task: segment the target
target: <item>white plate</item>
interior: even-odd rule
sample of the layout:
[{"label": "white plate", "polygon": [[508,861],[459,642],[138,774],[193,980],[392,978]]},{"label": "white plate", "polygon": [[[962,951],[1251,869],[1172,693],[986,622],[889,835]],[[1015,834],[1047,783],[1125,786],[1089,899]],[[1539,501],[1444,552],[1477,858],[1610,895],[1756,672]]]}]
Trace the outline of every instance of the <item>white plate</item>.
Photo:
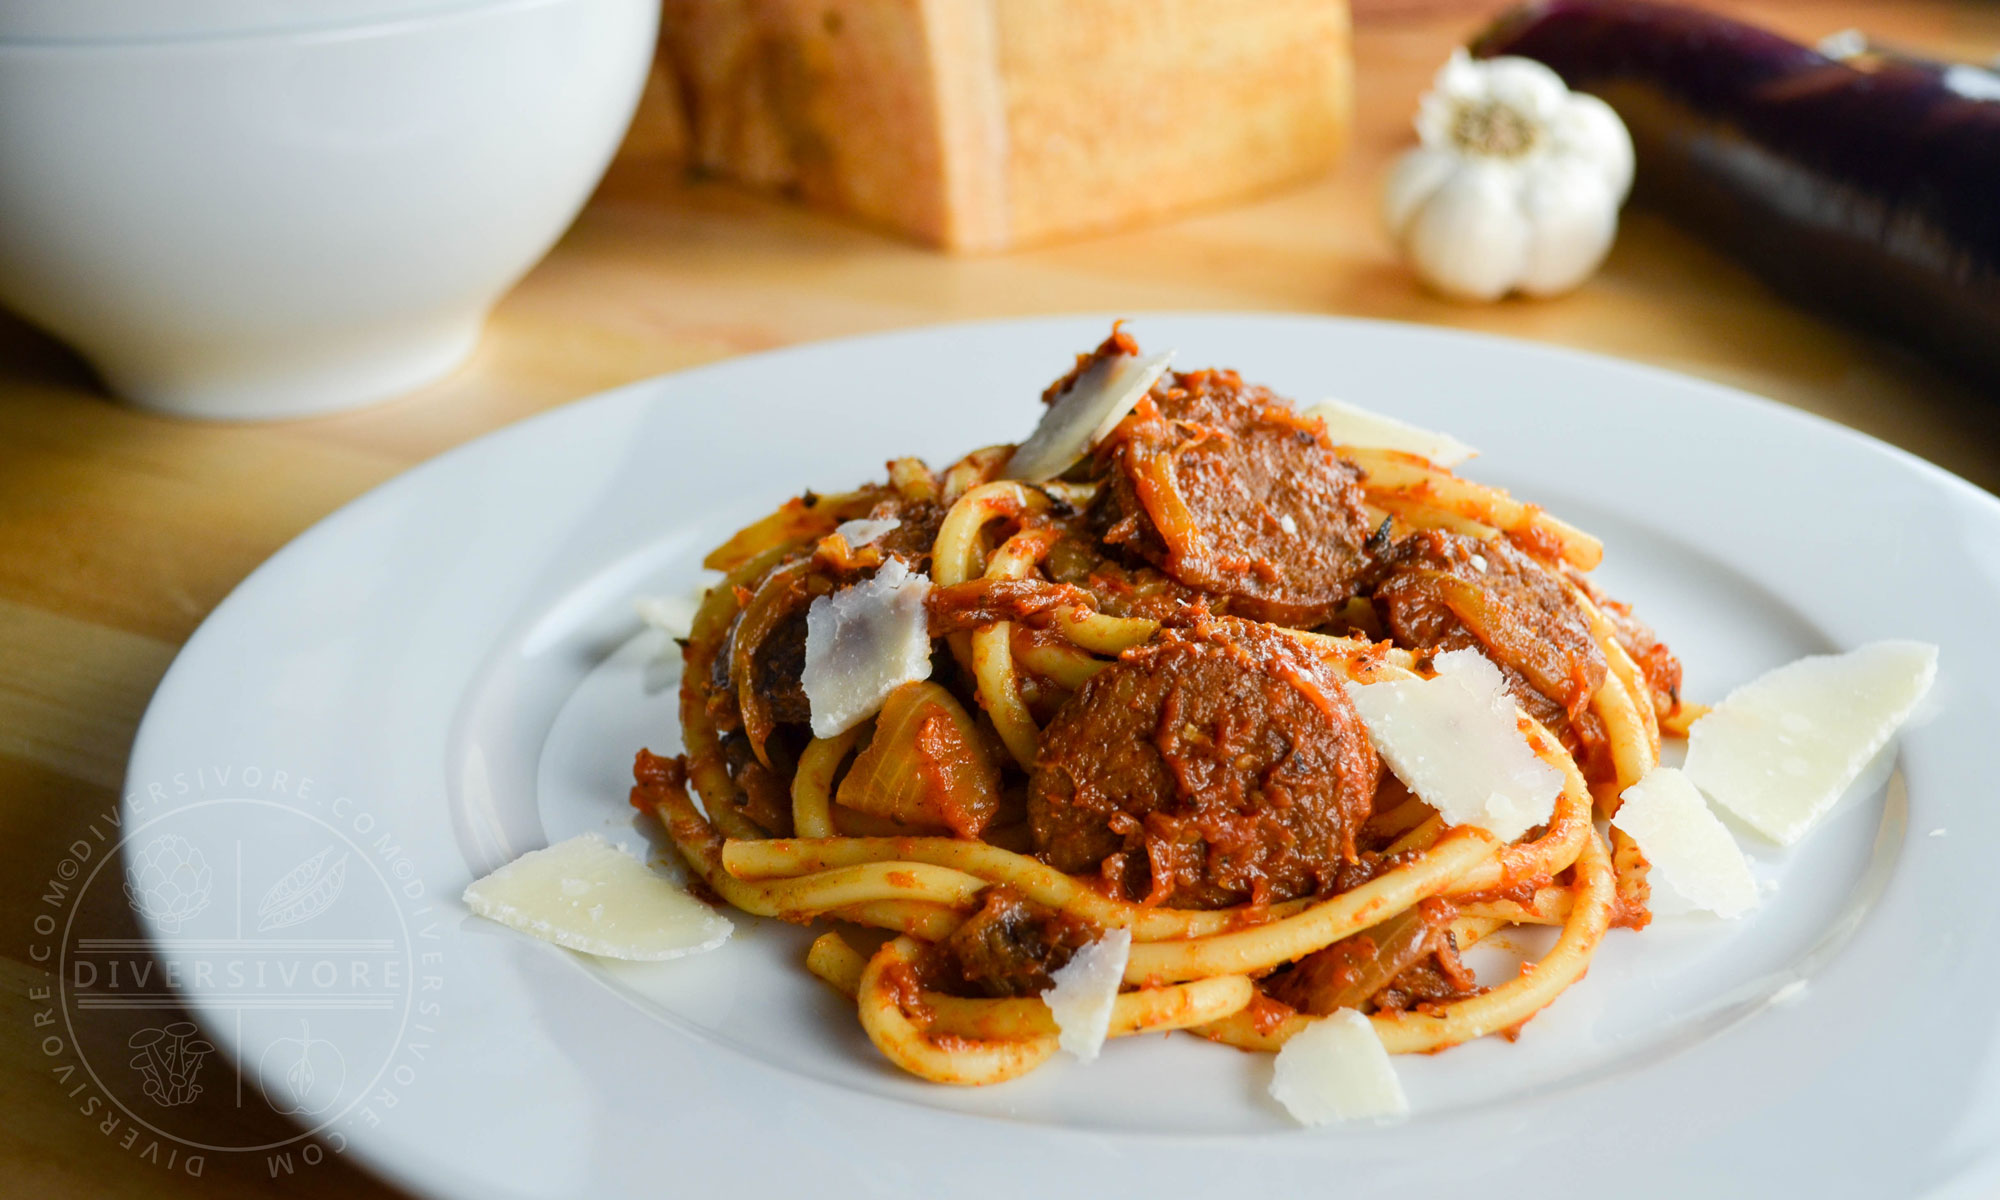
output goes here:
[{"label": "white plate", "polygon": [[[1884,444],[1731,390],[1609,360],[1428,328],[1276,316],[1146,316],[1132,327],[1147,348],[1177,347],[1179,364],[1231,366],[1304,402],[1334,395],[1462,436],[1485,452],[1464,470],[1536,501],[1604,537],[1603,583],[1638,606],[1685,659],[1690,694],[1707,698],[1794,656],[1895,635],[1940,643],[1943,669],[1927,716],[1903,737],[1898,759],[1794,851],[1753,850],[1766,902],[1744,922],[1663,921],[1643,934],[1614,931],[1585,980],[1511,1043],[1497,1039],[1398,1064],[1416,1112],[1402,1125],[1299,1130],[1266,1096],[1270,1060],[1180,1036],[1118,1042],[1091,1068],[1060,1061],[1012,1085],[960,1092],[904,1078],[871,1050],[845,1003],[802,971],[803,930],[747,918],[720,952],[641,968],[592,963],[468,917],[454,899],[470,877],[546,841],[594,828],[639,847],[651,833],[625,804],[633,751],[678,748],[671,654],[635,619],[631,597],[690,587],[704,549],[799,488],[851,486],[902,452],[942,460],[1030,429],[1040,389],[1108,327],[1101,317],[967,325],[801,347],[637,384],[517,425],[439,458],[348,506],[271,559],[217,610],[177,660],[149,709],[132,758],[128,824],[171,819],[192,844],[243,848],[246,894],[333,842],[305,811],[348,839],[350,896],[298,926],[297,937],[388,938],[411,973],[393,988],[400,1022],[333,1011],[313,1017],[347,1059],[344,1088],[312,1099],[348,1151],[406,1187],[449,1197],[616,1195],[1006,1196],[1260,1190],[1433,1195],[1462,1183],[1495,1200],[1516,1196],[1933,1195],[1992,1180],[2000,1120],[1995,1004],[2000,967],[1989,847],[2000,843],[1990,744],[2000,724],[2000,503]],[[189,990],[210,1035],[241,1062],[258,1062],[268,1041],[217,988]],[[307,799],[270,794],[278,771],[314,780]],[[403,924],[385,918],[380,897],[400,889]]]}]

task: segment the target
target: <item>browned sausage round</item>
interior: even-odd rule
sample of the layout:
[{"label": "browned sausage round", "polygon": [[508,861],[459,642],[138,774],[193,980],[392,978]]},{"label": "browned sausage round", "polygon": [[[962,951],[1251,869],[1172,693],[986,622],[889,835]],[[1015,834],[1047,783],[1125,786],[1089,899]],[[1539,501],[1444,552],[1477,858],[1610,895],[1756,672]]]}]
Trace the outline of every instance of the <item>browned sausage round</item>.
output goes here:
[{"label": "browned sausage round", "polygon": [[1271,391],[1245,385],[1233,370],[1167,376],[1106,442],[1114,464],[1106,543],[1128,545],[1180,583],[1223,598],[1219,609],[1266,621],[1306,628],[1324,622],[1353,591],[1356,578],[1367,562],[1363,548],[1370,532],[1355,468],[1338,458],[1317,422],[1301,418]]},{"label": "browned sausage round", "polygon": [[1369,814],[1380,764],[1334,671],[1284,633],[1244,621],[1215,618],[1189,630],[1166,630],[1096,675],[1060,710],[1045,732],[1029,788],[1029,814],[1036,851],[1053,866],[1070,873],[1102,872],[1129,895],[1178,906],[1217,907],[1254,900],[1280,900],[1330,889],[1342,864],[1353,859],[1356,833]]},{"label": "browned sausage round", "polygon": [[1485,540],[1439,531],[1422,531],[1398,541],[1381,560],[1388,573],[1372,594],[1378,612],[1397,645],[1429,653],[1475,647],[1497,663],[1518,703],[1575,749],[1602,739],[1587,705],[1609,669],[1603,654],[1591,636],[1590,623],[1554,574],[1502,539]]}]

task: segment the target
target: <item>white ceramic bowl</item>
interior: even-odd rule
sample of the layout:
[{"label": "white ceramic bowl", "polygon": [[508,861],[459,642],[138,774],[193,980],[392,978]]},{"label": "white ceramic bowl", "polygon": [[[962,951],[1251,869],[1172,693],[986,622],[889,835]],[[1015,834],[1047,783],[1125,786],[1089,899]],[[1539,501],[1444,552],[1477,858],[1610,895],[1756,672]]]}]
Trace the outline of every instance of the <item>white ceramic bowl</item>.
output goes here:
[{"label": "white ceramic bowl", "polygon": [[471,349],[488,308],[561,236],[607,165],[634,110],[654,48],[660,0],[374,0],[365,23],[328,18],[329,6],[232,5],[229,22],[142,23],[137,33],[93,20],[90,6],[27,3],[0,19],[0,301],[79,348],[119,394],[145,407],[198,417],[285,417],[357,406],[407,390],[451,370]]}]

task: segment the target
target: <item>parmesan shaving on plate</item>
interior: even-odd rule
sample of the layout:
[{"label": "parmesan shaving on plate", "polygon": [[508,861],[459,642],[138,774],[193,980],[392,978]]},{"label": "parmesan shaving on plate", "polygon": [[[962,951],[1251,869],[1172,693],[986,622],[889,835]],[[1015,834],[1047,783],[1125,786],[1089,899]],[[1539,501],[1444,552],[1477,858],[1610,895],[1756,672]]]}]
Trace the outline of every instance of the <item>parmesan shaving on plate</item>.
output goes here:
[{"label": "parmesan shaving on plate", "polygon": [[1387,1053],[1368,1018],[1352,1008],[1342,1008],[1316,1020],[1287,1040],[1276,1056],[1270,1092],[1301,1124],[1317,1125],[1336,1120],[1381,1119],[1404,1116],[1409,1106]]},{"label": "parmesan shaving on plate", "polygon": [[1124,418],[1168,368],[1173,351],[1147,357],[1120,354],[1103,357],[1086,370],[1047,409],[1031,436],[1015,450],[1001,477],[1036,482],[1055,478],[1077,462]]},{"label": "parmesan shaving on plate", "polygon": [[1302,416],[1322,418],[1328,437],[1333,444],[1397,451],[1417,455],[1439,466],[1454,466],[1476,455],[1476,450],[1447,434],[1426,430],[1391,417],[1337,400],[1330,399],[1305,409]]},{"label": "parmesan shaving on plate", "polygon": [[1563,783],[1562,773],[1535,755],[1518,725],[1517,709],[1496,666],[1476,650],[1466,649],[1439,654],[1434,661],[1436,678],[1347,685],[1373,745],[1399,779],[1452,825],[1476,825],[1507,842],[1550,819]]},{"label": "parmesan shaving on plate", "polygon": [[467,886],[461,898],[475,914],[558,945],[604,957],[641,961],[665,960],[716,948],[731,936],[731,922],[599,835],[589,832],[525,855]]},{"label": "parmesan shaving on plate", "polygon": [[1808,982],[1803,979],[1794,979],[1778,988],[1770,997],[1767,1002],[1769,1006],[1780,1007],[1793,1005],[1803,998],[1808,990]]},{"label": "parmesan shaving on plate", "polygon": [[842,538],[850,548],[856,549],[874,542],[900,526],[901,522],[896,518],[879,519],[861,518],[847,521],[837,526],[833,532]]},{"label": "parmesan shaving on plate", "polygon": [[926,574],[910,572],[901,559],[889,558],[872,578],[813,600],[807,615],[807,633],[801,682],[809,704],[813,734],[824,739],[842,733],[878,711],[886,697],[900,685],[928,678],[931,672],[931,647],[925,603],[931,584]]},{"label": "parmesan shaving on plate", "polygon": [[706,591],[698,587],[686,593],[635,597],[633,602],[636,613],[646,625],[675,638],[684,639],[690,636],[694,619]]},{"label": "parmesan shaving on plate", "polygon": [[1052,973],[1053,986],[1041,994],[1059,1029],[1059,1046],[1086,1064],[1096,1059],[1106,1038],[1132,942],[1129,929],[1109,929],[1102,939],[1077,951],[1066,964]]},{"label": "parmesan shaving on plate", "polygon": [[[1744,856],[1729,833],[1682,772],[1670,767],[1656,767],[1622,793],[1621,804],[1610,824],[1631,836],[1650,866],[1650,879],[1668,890],[1688,909],[1707,910],[1725,918],[1736,918],[1757,905],[1758,888]],[[1656,895],[1656,910],[1670,914],[1674,906],[1657,903],[1666,898]]]},{"label": "parmesan shaving on plate", "polygon": [[1760,833],[1781,844],[1793,843],[1823,817],[1905,722],[1935,680],[1938,651],[1936,646],[1912,641],[1882,641],[1838,655],[1808,656],[1770,672],[1736,689],[1691,726],[1684,772],[1695,786]]}]

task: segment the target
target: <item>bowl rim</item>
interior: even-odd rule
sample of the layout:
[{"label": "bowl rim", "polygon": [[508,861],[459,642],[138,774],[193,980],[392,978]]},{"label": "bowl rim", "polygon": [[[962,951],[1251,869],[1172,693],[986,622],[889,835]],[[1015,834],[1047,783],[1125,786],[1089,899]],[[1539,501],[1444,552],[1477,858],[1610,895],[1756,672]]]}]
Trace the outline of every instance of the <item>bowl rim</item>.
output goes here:
[{"label": "bowl rim", "polygon": [[171,33],[139,33],[11,34],[0,23],[0,54],[15,52],[60,54],[99,51],[198,48],[262,42],[314,43],[413,33],[442,24],[566,5],[613,2],[609,0],[434,0],[430,4],[405,12],[351,18],[329,15],[287,23],[278,15],[269,22],[235,21],[213,28]]}]

